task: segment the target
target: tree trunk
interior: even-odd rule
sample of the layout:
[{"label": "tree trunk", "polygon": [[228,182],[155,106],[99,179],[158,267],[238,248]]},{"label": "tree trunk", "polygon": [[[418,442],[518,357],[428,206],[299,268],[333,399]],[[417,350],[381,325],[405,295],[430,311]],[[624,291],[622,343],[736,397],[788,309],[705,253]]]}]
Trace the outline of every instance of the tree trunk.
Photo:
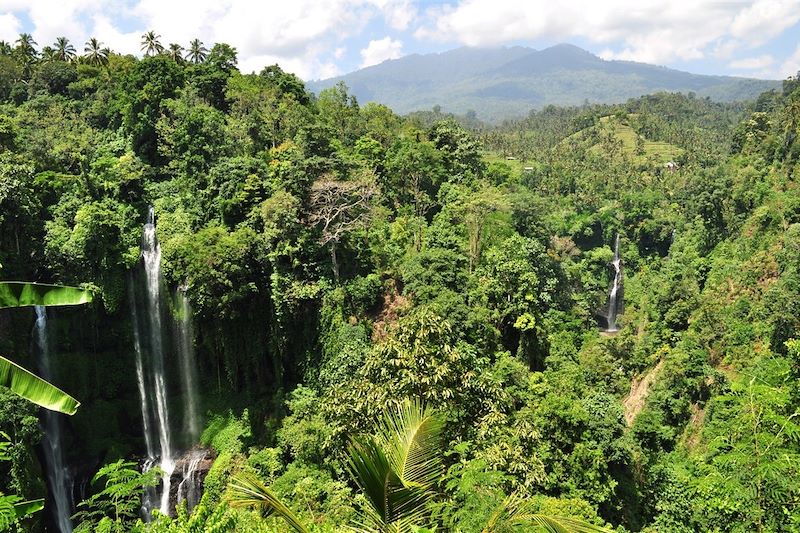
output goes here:
[{"label": "tree trunk", "polygon": [[330,249],[331,258],[332,262],[332,266],[334,277],[335,282],[338,286],[339,282],[339,269],[336,252],[336,243],[332,243]]}]

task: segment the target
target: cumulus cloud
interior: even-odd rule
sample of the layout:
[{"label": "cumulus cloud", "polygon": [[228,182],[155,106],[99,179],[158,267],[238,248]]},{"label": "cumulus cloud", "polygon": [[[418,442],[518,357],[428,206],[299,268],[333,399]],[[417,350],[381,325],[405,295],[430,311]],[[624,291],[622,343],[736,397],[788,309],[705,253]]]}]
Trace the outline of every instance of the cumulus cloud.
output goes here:
[{"label": "cumulus cloud", "polygon": [[405,30],[417,17],[418,11],[415,5],[409,0],[371,0],[372,4],[379,8],[383,13],[386,21],[390,27],[396,30]]},{"label": "cumulus cloud", "polygon": [[729,66],[734,69],[741,70],[763,70],[774,64],[775,60],[771,55],[766,54],[756,57],[744,58],[735,60],[730,62]]},{"label": "cumulus cloud", "polygon": [[66,35],[79,48],[88,37],[94,36],[117,52],[140,54],[140,35],[151,29],[159,33],[163,44],[175,42],[186,46],[191,39],[198,38],[208,45],[215,42],[225,42],[237,48],[240,67],[244,72],[257,71],[269,64],[277,62],[304,78],[325,77],[341,73],[336,63],[335,51],[349,38],[360,33],[372,20],[379,20],[394,29],[406,29],[418,14],[412,0],[329,0],[324,6],[315,0],[295,0],[291,2],[256,2],[229,0],[113,0],[106,2],[87,0],[2,0],[0,10],[0,34],[13,41],[20,30],[20,16],[30,20],[32,34],[40,45],[51,44],[57,36]]},{"label": "cumulus cloud", "polygon": [[10,42],[17,38],[21,25],[19,20],[11,13],[6,13],[4,14],[0,14],[0,40],[4,40]]},{"label": "cumulus cloud", "polygon": [[432,21],[417,30],[416,37],[447,42],[454,41],[471,46],[497,45],[517,41],[548,40],[566,40],[577,37],[607,45],[604,56],[609,59],[621,59],[660,63],[676,60],[692,60],[718,54],[730,55],[741,46],[755,46],[780,33],[800,20],[800,0],[757,0],[745,2],[720,2],[712,0],[656,0],[634,4],[626,0],[584,0],[562,4],[545,0],[530,0],[526,2],[511,0],[463,0],[457,4],[432,7],[427,13]]},{"label": "cumulus cloud", "polygon": [[777,74],[779,78],[785,78],[789,76],[794,76],[800,74],[800,43],[791,56],[788,57],[781,65]]},{"label": "cumulus cloud", "polygon": [[362,58],[361,68],[378,64],[388,59],[395,59],[401,57],[402,53],[402,42],[388,37],[378,40],[371,40],[366,48],[362,49],[360,53]]}]

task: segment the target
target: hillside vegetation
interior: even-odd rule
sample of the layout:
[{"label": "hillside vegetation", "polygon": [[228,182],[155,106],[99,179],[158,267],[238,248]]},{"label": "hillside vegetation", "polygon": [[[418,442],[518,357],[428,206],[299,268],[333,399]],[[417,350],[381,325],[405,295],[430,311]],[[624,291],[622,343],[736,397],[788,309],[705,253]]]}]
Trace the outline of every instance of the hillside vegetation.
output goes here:
[{"label": "hillside vegetation", "polygon": [[[370,531],[543,532],[559,519],[569,531],[720,532],[793,532],[800,527],[800,85],[795,77],[747,105],[718,103],[695,96],[661,92],[614,105],[544,108],[521,119],[471,131],[454,121],[400,116],[382,104],[362,104],[340,84],[313,96],[298,78],[272,65],[258,74],[240,74],[235,49],[220,43],[192,62],[154,51],[142,59],[110,53],[98,63],[0,53],[0,67],[14,72],[16,81],[0,91],[0,279],[81,285],[95,291],[91,305],[50,312],[53,382],[82,402],[74,417],[63,417],[65,461],[74,477],[77,531],[198,532]],[[181,289],[191,307],[165,301],[164,317],[192,311],[202,429],[195,445],[209,449],[199,506],[142,520],[141,499],[159,483],[158,471],[140,472],[147,447],[137,384],[134,272],[141,267],[142,228],[152,207],[164,288]],[[20,522],[6,504],[0,511],[11,530],[41,532],[53,524],[42,456],[43,430],[34,406],[0,387],[0,429],[13,445],[1,448],[0,491],[26,499],[47,498],[44,510]],[[1,310],[0,352],[29,368],[37,368],[32,351],[33,311]],[[618,332],[605,332],[616,237],[623,275]],[[183,402],[177,358],[166,359],[166,404]]]},{"label": "hillside vegetation", "polygon": [[316,93],[343,81],[362,102],[376,102],[387,105],[400,114],[440,107],[445,111],[460,114],[475,113],[480,120],[494,122],[523,116],[532,109],[541,109],[549,105],[569,106],[587,103],[621,103],[629,99],[661,91],[692,93],[721,102],[741,101],[755,98],[762,92],[779,86],[779,82],[733,77],[698,75],[658,66],[625,61],[606,61],[573,45],[563,44],[541,50],[519,47],[495,49],[461,48],[437,54],[412,55],[388,61],[341,76],[309,83],[309,88]]}]

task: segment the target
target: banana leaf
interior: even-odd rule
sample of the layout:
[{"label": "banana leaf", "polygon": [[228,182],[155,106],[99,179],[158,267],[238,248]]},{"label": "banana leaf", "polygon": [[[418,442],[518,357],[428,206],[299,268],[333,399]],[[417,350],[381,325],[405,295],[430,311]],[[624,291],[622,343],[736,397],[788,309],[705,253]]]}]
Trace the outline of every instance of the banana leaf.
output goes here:
[{"label": "banana leaf", "polygon": [[18,519],[24,518],[34,513],[39,511],[44,508],[44,499],[34,499],[36,500],[31,500],[19,502],[14,504],[14,508]]},{"label": "banana leaf", "polygon": [[76,287],[43,284],[28,282],[4,281],[0,283],[0,308],[32,306],[60,306],[85,304],[92,301],[94,295],[90,291]]},{"label": "banana leaf", "polygon": [[80,404],[77,400],[58,388],[0,355],[0,385],[7,387],[20,396],[42,407],[70,415],[74,414]]}]

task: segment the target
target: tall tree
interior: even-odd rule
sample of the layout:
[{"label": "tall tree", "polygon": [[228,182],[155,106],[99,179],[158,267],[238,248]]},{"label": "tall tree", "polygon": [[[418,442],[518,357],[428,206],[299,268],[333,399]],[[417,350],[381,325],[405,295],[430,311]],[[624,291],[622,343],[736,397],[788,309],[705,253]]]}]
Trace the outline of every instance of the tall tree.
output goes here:
[{"label": "tall tree", "polygon": [[183,47],[176,43],[171,43],[168,48],[166,54],[178,64],[182,64],[184,60],[183,55],[183,51],[184,51]]},{"label": "tall tree", "polygon": [[311,208],[310,223],[321,226],[321,235],[320,242],[329,247],[334,277],[338,284],[340,271],[337,256],[337,248],[344,237],[351,232],[364,226],[369,220],[372,199],[377,194],[377,189],[371,180],[365,179],[354,181],[339,181],[328,178],[324,178],[313,184],[311,194]]},{"label": "tall tree", "polygon": [[89,64],[95,66],[102,66],[107,65],[110,52],[109,48],[104,48],[101,42],[100,42],[95,38],[90,38],[90,40],[85,43],[83,59]]},{"label": "tall tree", "polygon": [[30,33],[21,33],[16,41],[16,50],[22,57],[31,59],[35,58],[37,53],[35,47],[37,44]]},{"label": "tall tree", "polygon": [[16,41],[17,46],[14,50],[18,60],[22,66],[23,76],[29,79],[32,74],[34,65],[37,59],[37,52],[35,48],[36,42],[30,34],[26,33],[22,33]]},{"label": "tall tree", "polygon": [[205,61],[208,55],[208,49],[204,47],[202,42],[198,39],[193,39],[190,43],[187,55],[187,59],[196,64],[203,63],[201,62]]},{"label": "tall tree", "polygon": [[152,30],[151,30],[142,35],[141,50],[148,56],[159,54],[163,52],[164,48],[159,40],[161,36],[157,34]]},{"label": "tall tree", "polygon": [[62,61],[69,62],[73,62],[77,57],[75,48],[69,41],[67,38],[62,36],[57,38],[53,46],[56,58]]}]

